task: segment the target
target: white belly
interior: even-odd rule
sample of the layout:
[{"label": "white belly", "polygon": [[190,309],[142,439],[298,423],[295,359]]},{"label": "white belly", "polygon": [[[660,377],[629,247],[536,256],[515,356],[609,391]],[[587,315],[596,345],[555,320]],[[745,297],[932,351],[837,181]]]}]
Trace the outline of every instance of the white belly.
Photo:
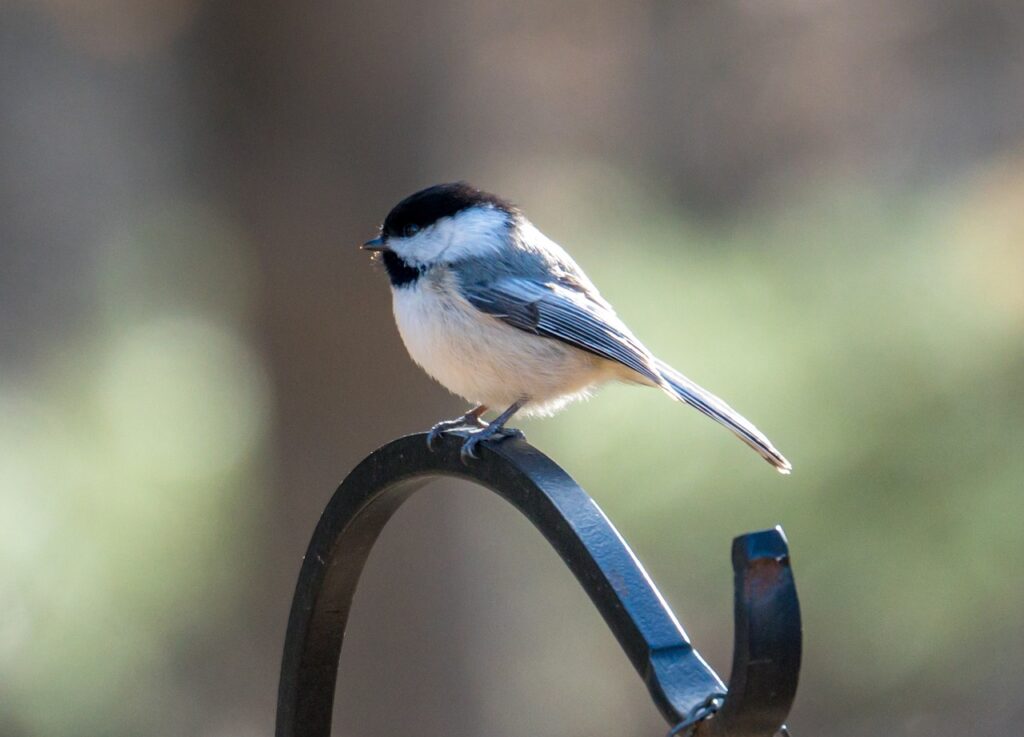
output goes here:
[{"label": "white belly", "polygon": [[437,281],[422,277],[417,284],[394,290],[393,308],[400,334],[411,357],[431,376],[451,391],[476,404],[483,404],[499,412],[518,400],[527,400],[526,413],[549,413],[582,394],[595,384],[612,378],[618,373],[611,363],[559,341],[524,332],[478,310],[449,289],[440,287]]}]

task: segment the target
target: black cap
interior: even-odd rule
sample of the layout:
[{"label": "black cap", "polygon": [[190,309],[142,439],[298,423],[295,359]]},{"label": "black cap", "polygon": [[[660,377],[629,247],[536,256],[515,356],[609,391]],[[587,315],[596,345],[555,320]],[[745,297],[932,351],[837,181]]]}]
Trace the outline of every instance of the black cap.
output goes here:
[{"label": "black cap", "polygon": [[466,209],[479,206],[490,206],[511,214],[516,210],[515,206],[500,197],[480,190],[465,182],[456,182],[435,185],[415,193],[399,202],[387,215],[382,228],[382,234],[385,238],[406,236],[432,225],[442,218],[452,216]]}]

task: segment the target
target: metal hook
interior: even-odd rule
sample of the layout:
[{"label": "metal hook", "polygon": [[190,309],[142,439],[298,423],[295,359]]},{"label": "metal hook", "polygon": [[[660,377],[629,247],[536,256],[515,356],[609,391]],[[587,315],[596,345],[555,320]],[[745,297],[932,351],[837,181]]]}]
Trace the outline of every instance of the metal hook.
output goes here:
[{"label": "metal hook", "polygon": [[455,433],[444,435],[433,453],[427,449],[425,433],[397,439],[371,454],[350,473],[329,502],[314,533],[302,565],[288,623],[279,690],[276,737],[329,737],[338,662],[356,584],[372,545],[388,520],[409,496],[435,478],[454,477],[473,481],[497,493],[530,519],[575,574],[647,686],[653,700],[677,736],[685,728],[697,737],[772,737],[782,726],[794,698],[800,661],[800,617],[785,538],[780,528],[739,536],[733,543],[736,627],[733,666],[728,689],[697,652],[636,557],[594,501],[561,468],[522,439],[481,446],[481,458],[467,466],[460,461],[461,436]]},{"label": "metal hook", "polygon": [[668,731],[667,737],[691,737],[695,733],[697,724],[714,715],[721,707],[726,695],[722,693],[709,695],[707,699],[692,710],[685,720]]}]

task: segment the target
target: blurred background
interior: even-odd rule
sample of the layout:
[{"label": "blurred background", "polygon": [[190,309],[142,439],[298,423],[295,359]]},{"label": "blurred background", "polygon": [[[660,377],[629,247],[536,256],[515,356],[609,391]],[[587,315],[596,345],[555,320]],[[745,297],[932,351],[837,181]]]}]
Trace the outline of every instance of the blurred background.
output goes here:
[{"label": "blurred background", "polygon": [[[463,178],[519,202],[539,227],[570,250],[637,334],[664,358],[750,416],[794,462],[794,475],[781,478],[722,429],[654,393],[616,386],[550,420],[523,424],[532,442],[555,458],[596,498],[638,554],[702,652],[726,676],[731,655],[731,536],[782,522],[789,535],[805,619],[805,665],[791,724],[795,736],[1018,735],[1024,715],[1024,202],[1024,5],[1015,0],[593,2],[216,2],[205,0],[3,0],[0,14],[0,733],[5,737],[258,737],[272,734],[280,651],[294,582],[314,522],[339,481],[371,448],[465,409],[411,364],[393,326],[386,276],[357,249],[398,199],[434,182]],[[410,731],[427,736],[662,735],[666,729],[637,677],[582,592],[539,535],[496,497],[472,486],[436,485],[411,500],[383,534],[361,585],[341,667],[335,734],[374,737]]]}]

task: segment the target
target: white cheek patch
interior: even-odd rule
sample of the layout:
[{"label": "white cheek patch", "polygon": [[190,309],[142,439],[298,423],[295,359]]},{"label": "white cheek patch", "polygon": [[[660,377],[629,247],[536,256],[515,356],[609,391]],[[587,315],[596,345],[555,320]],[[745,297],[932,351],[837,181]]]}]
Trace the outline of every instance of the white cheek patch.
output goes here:
[{"label": "white cheek patch", "polygon": [[401,257],[403,261],[414,266],[420,266],[436,262],[439,254],[445,250],[446,244],[444,238],[439,236],[434,225],[410,237],[392,237],[388,239],[388,247]]},{"label": "white cheek patch", "polygon": [[464,210],[451,217],[443,218],[414,236],[389,239],[389,246],[405,261],[413,265],[429,266],[441,261],[454,261],[464,257],[477,256],[499,250],[504,246],[510,223],[511,215],[492,206],[480,206]]}]

